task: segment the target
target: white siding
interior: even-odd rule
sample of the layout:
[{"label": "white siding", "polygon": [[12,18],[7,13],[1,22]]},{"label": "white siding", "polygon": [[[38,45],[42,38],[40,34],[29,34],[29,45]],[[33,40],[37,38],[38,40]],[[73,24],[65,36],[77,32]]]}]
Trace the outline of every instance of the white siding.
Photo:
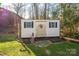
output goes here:
[{"label": "white siding", "polygon": [[[33,33],[35,34],[34,36],[36,36],[36,28],[36,24],[35,23],[37,20],[21,20],[21,38],[27,38],[32,36],[32,32]],[[60,35],[60,24],[59,20],[45,20],[47,21],[46,24],[46,31],[47,35],[44,37],[55,37]],[[35,22],[33,23],[34,24],[33,28],[24,28],[24,22],[33,22],[31,21]],[[57,22],[57,28],[49,28],[49,22]],[[42,21],[46,21],[44,20],[39,20]]]},{"label": "white siding", "polygon": [[[54,21],[50,20],[48,21],[47,32],[47,36],[50,37],[54,37],[55,35],[55,37],[60,35],[59,31],[60,33],[60,24],[58,20],[52,20]],[[57,22],[57,28],[49,28],[49,22]]]},{"label": "white siding", "polygon": [[27,37],[31,37],[33,32],[34,32],[34,28],[24,28],[24,22],[31,22],[31,20],[22,20],[21,23],[21,37],[26,38]]}]

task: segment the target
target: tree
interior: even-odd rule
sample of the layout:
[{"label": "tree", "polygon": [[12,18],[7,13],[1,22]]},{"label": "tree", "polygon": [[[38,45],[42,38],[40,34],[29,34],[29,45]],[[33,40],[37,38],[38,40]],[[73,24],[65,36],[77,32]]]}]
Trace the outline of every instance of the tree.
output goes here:
[{"label": "tree", "polygon": [[74,4],[65,3],[63,4],[64,3],[60,4],[61,8],[61,24],[62,28],[70,29],[69,30],[69,32],[72,33],[76,30],[75,29],[74,27],[77,22],[76,23],[77,18],[76,20],[77,16],[76,17],[75,13],[77,9],[76,5]]},{"label": "tree", "polygon": [[29,9],[31,10],[29,10],[29,14],[31,18],[32,19],[39,19],[39,13],[38,15],[39,9],[38,11],[39,7],[39,4],[35,3],[31,4],[29,5],[31,5]]},{"label": "tree", "polygon": [[[11,7],[19,17],[23,18],[23,16],[25,13],[26,8],[25,8],[27,4],[23,3],[12,3],[12,6]],[[15,30],[16,34],[15,32],[16,36],[20,37],[18,36],[20,36],[19,30],[20,32],[19,26],[20,28],[20,21],[17,17],[15,21],[14,19],[14,24],[15,22],[14,26]],[[18,23],[17,24],[17,22],[18,22]]]},{"label": "tree", "polygon": [[49,3],[44,3],[44,5],[43,3],[41,7],[40,5],[39,11],[40,9],[39,14],[40,19],[45,19],[43,20],[49,19],[49,10],[50,12],[49,7],[50,7]]},{"label": "tree", "polygon": [[56,20],[54,19],[59,19],[59,16],[60,12],[59,14],[60,8],[59,4],[55,4],[56,7],[52,7],[51,11],[52,17],[52,19]]},{"label": "tree", "polygon": [[35,14],[35,18],[38,19],[38,4],[37,3],[33,3]]},{"label": "tree", "polygon": [[44,3],[42,8],[41,11],[41,15],[43,18],[41,19],[45,19],[44,20],[49,18],[49,6],[50,8],[49,3]]},{"label": "tree", "polygon": [[46,16],[47,18],[47,12],[46,14],[47,10],[47,3],[45,3],[44,6],[44,15],[43,15],[45,20],[46,18],[47,20]]},{"label": "tree", "polygon": [[[29,14],[32,19],[47,19],[48,17],[48,10],[49,12],[48,8],[48,4],[47,3],[43,4],[40,3],[36,4],[38,3],[34,3],[30,5],[32,6],[31,7],[29,11]],[[42,6],[41,7],[41,5],[42,5]]]},{"label": "tree", "polygon": [[12,6],[14,7],[12,7],[16,13],[17,15],[22,16],[25,12],[24,13],[25,9],[24,7],[28,4],[22,3],[12,3]]},{"label": "tree", "polygon": [[30,19],[38,19],[38,4],[37,3],[34,3],[30,4],[30,6],[28,10]]}]

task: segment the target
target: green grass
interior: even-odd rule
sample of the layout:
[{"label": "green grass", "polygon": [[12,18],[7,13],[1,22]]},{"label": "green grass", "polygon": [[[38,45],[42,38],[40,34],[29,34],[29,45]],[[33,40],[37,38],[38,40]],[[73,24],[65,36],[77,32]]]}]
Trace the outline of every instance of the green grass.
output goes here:
[{"label": "green grass", "polygon": [[[17,42],[15,36],[13,35],[1,35],[0,38],[0,55],[15,56],[24,56],[35,55],[31,50],[31,53],[28,53],[28,51],[20,51],[20,49],[24,49],[22,45],[20,44],[22,43]],[[30,49],[29,48],[29,50],[30,50]]]},{"label": "green grass", "polygon": [[6,42],[15,41],[16,39],[17,38],[13,35],[6,34],[8,35],[0,35],[0,42]]},{"label": "green grass", "polygon": [[68,42],[62,42],[64,43],[56,44],[51,44],[51,45],[47,47],[51,52],[50,56],[51,55],[64,55],[62,56],[68,55],[66,56],[71,55],[69,56],[75,55],[79,55],[79,46],[78,48],[79,44],[78,43]]},{"label": "green grass", "polygon": [[26,46],[27,50],[25,51],[20,51],[20,49],[24,49],[22,45],[20,45],[22,44],[16,41],[16,37],[13,35],[1,35],[0,38],[0,55],[3,54],[1,55],[12,56],[36,56],[34,55],[39,56],[47,56],[48,54],[45,52],[45,48],[46,49],[50,51],[50,54],[49,55],[52,56],[54,55],[59,56],[69,56],[74,55],[72,56],[76,55],[79,55],[79,43],[69,42],[65,42],[53,43],[47,47],[38,47],[32,44],[27,44]]},{"label": "green grass", "polygon": [[50,52],[50,56],[78,56],[79,54],[79,43],[69,42],[63,42],[59,43],[53,43],[47,47],[46,48],[42,47],[43,48],[32,46],[34,45],[26,45],[38,56],[44,56],[49,54],[46,54],[45,49],[48,49]]},{"label": "green grass", "polygon": [[47,54],[45,52],[44,48],[37,47],[31,44],[28,44],[27,47],[28,47],[36,54],[34,55],[41,56],[46,56]]}]

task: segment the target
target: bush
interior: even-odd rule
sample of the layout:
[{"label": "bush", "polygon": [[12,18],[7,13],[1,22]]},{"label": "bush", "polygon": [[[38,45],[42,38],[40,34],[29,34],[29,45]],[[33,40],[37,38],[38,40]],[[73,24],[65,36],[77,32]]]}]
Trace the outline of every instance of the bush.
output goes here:
[{"label": "bush", "polygon": [[64,35],[67,37],[79,39],[79,33],[70,33],[68,34]]}]

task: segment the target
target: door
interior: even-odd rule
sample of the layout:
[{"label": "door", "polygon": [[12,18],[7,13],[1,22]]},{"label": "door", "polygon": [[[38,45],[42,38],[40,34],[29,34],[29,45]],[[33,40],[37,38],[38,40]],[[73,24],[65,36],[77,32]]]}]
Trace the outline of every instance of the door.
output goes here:
[{"label": "door", "polygon": [[36,21],[36,37],[45,37],[46,35],[46,22],[42,21],[38,21],[37,23]]}]

